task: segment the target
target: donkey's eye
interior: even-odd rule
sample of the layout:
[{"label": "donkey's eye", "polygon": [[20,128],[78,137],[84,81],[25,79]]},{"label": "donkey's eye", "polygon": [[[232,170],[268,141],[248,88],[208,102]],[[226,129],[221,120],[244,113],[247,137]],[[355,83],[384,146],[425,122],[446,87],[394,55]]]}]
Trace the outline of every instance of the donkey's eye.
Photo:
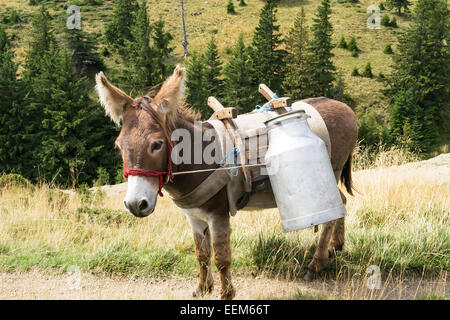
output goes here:
[{"label": "donkey's eye", "polygon": [[156,141],[151,144],[151,153],[153,153],[160,150],[162,148],[163,142],[164,141]]}]

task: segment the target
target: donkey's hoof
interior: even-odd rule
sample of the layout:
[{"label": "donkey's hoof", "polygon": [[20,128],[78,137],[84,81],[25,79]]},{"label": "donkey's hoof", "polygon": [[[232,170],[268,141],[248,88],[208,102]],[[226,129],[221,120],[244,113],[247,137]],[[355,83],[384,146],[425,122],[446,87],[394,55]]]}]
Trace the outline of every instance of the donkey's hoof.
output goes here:
[{"label": "donkey's hoof", "polygon": [[332,259],[336,258],[336,250],[335,248],[331,248],[329,249],[328,250],[328,259],[330,260],[334,260]]},{"label": "donkey's hoof", "polygon": [[206,286],[201,286],[199,285],[197,289],[193,291],[192,295],[194,296],[192,297],[201,297],[205,295],[210,294],[213,290],[214,287],[213,284],[208,285],[210,286],[204,287]]},{"label": "donkey's hoof", "polygon": [[201,297],[202,297],[210,293],[210,291],[205,290],[201,290],[197,289],[193,291],[192,295],[194,298]]},{"label": "donkey's hoof", "polygon": [[309,282],[314,280],[316,276],[316,273],[315,273],[311,271],[309,269],[303,279],[308,282]]},{"label": "donkey's hoof", "polygon": [[233,286],[229,289],[221,292],[221,299],[224,300],[231,300],[235,297],[236,293],[236,291]]}]

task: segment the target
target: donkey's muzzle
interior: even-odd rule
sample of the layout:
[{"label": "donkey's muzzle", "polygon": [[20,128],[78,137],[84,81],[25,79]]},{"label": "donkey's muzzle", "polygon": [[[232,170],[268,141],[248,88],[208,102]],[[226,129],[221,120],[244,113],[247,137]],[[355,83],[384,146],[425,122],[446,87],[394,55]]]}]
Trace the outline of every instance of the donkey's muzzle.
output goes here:
[{"label": "donkey's muzzle", "polygon": [[158,190],[155,185],[152,185],[150,179],[154,179],[153,183],[154,182],[158,182],[156,178],[151,178],[140,176],[135,176],[133,175],[128,178],[128,184],[127,193],[124,199],[124,205],[125,209],[131,212],[134,216],[139,217],[145,217],[149,215],[153,212],[155,207],[158,194]]},{"label": "donkey's muzzle", "polygon": [[139,217],[145,217],[152,213],[154,209],[154,206],[151,207],[147,199],[144,198],[136,201],[124,201],[124,205],[127,210],[131,212],[134,216]]}]

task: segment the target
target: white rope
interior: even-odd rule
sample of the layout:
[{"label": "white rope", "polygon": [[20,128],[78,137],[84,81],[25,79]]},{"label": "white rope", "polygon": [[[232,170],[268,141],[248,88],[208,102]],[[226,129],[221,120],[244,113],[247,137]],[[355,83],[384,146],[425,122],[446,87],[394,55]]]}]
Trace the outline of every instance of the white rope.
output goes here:
[{"label": "white rope", "polygon": [[173,172],[174,177],[176,175],[188,174],[195,173],[207,172],[221,170],[227,170],[241,168],[251,167],[262,166],[266,166],[266,164],[264,162],[263,164],[259,164],[240,166],[228,167],[224,167],[209,169],[204,169],[188,171]]}]

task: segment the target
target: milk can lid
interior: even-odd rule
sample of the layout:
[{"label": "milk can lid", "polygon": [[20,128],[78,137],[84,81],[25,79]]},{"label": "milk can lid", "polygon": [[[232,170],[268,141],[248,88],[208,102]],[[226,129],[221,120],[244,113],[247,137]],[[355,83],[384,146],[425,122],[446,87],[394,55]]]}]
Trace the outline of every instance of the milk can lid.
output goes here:
[{"label": "milk can lid", "polygon": [[267,126],[271,124],[277,124],[282,122],[283,121],[288,119],[297,117],[298,118],[304,118],[305,114],[306,116],[305,110],[301,109],[293,111],[283,114],[282,114],[266,121],[263,123]]}]

